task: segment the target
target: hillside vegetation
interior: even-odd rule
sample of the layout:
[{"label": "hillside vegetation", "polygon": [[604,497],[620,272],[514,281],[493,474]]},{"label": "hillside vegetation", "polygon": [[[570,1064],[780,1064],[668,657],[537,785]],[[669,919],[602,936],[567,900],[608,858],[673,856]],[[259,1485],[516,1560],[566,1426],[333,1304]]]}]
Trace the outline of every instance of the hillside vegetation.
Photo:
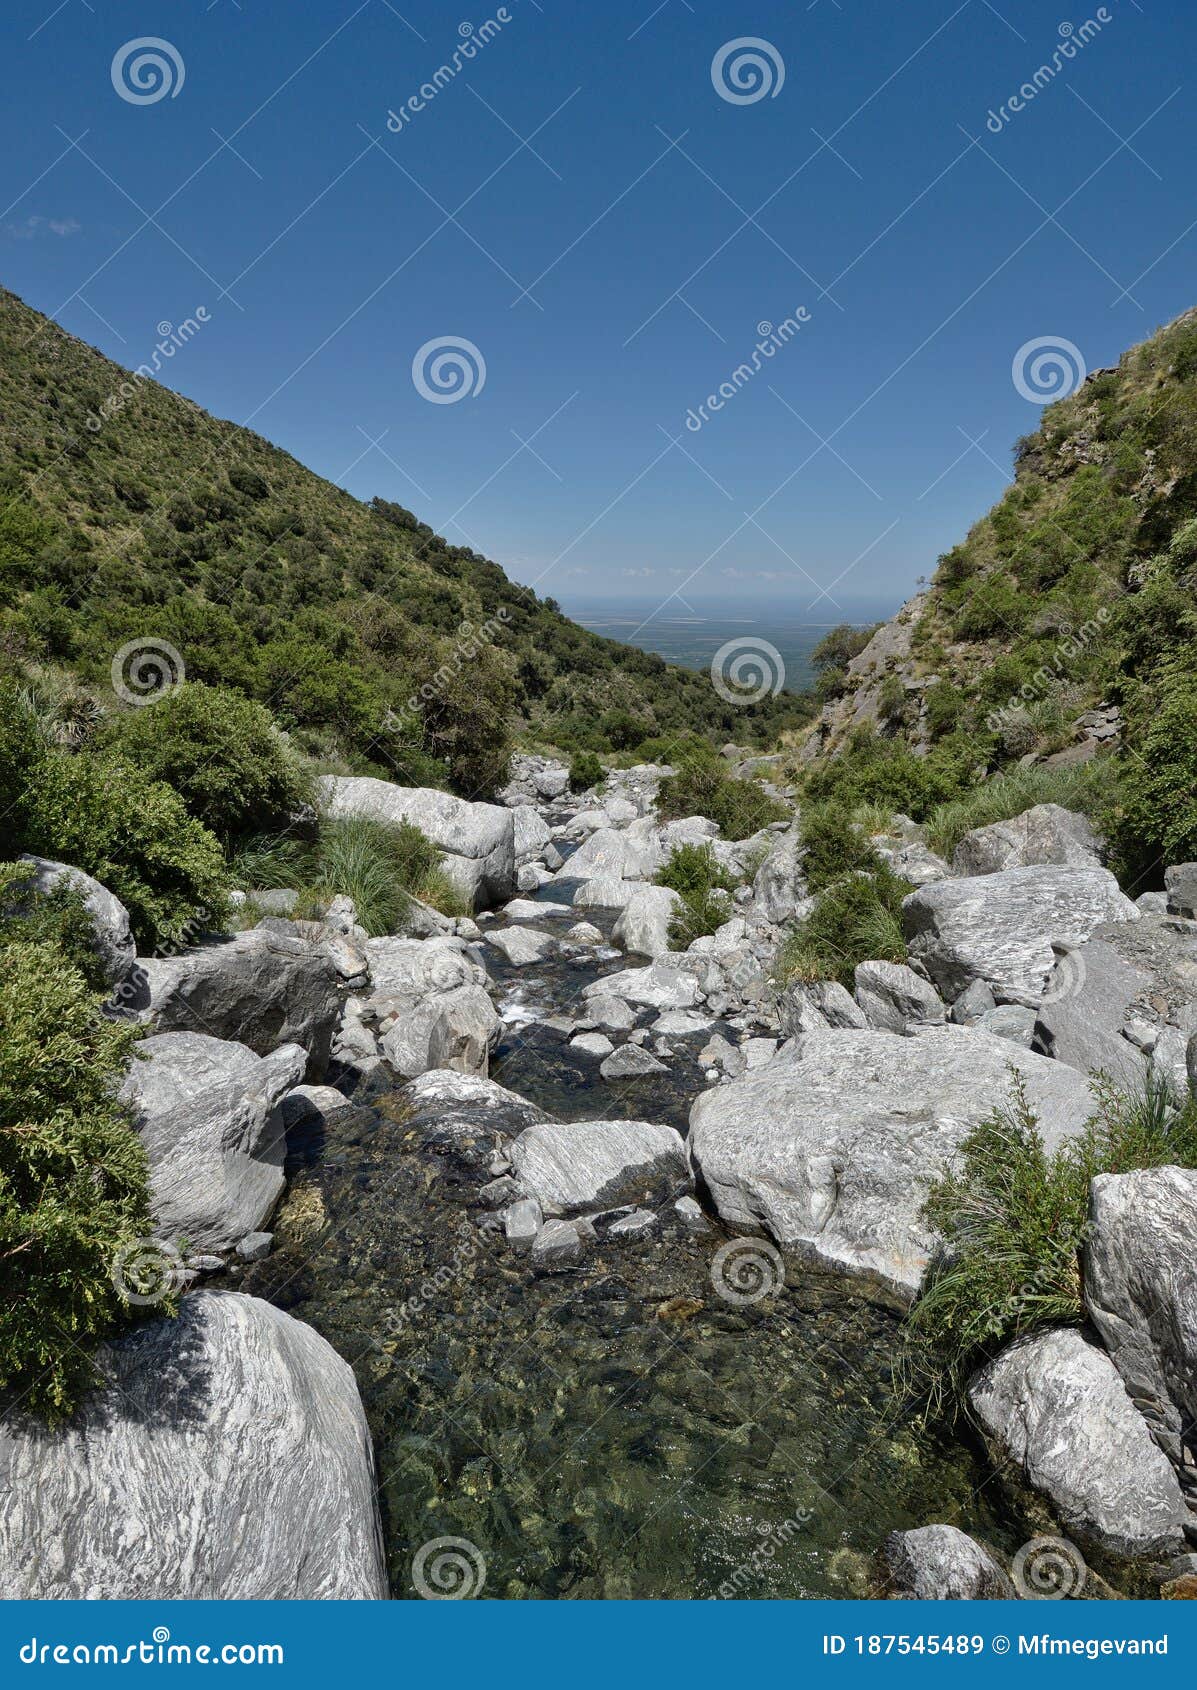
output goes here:
[{"label": "hillside vegetation", "polygon": [[105,702],[113,656],[131,641],[166,641],[182,658],[188,679],[230,688],[266,705],[302,751],[335,765],[483,795],[501,779],[513,733],[520,732],[570,750],[625,751],[652,735],[685,732],[764,743],[795,707],[792,697],[741,709],[722,700],[707,679],[583,630],[476,552],[449,544],[405,508],[378,498],[365,506],[250,430],[217,419],[163,386],[137,378],[0,289],[0,661],[9,675],[38,665],[71,672]]}]

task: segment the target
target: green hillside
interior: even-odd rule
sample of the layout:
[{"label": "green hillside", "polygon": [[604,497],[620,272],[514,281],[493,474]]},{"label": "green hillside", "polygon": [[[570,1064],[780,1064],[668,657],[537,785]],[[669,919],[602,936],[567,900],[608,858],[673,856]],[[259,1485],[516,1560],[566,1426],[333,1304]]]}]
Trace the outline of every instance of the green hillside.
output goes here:
[{"label": "green hillside", "polygon": [[216,419],[175,392],[128,372],[0,289],[0,653],[8,671],[44,665],[73,672],[104,701],[113,655],[131,640],[165,640],[181,654],[188,678],[235,689],[266,704],[305,753],[358,770],[484,793],[501,773],[513,731],[570,749],[623,750],[653,735],[684,732],[763,743],[795,712],[795,699],[768,699],[755,708],[733,708],[702,677],[583,630],[476,552],[448,544],[407,510],[379,499],[365,506],[248,429]]}]

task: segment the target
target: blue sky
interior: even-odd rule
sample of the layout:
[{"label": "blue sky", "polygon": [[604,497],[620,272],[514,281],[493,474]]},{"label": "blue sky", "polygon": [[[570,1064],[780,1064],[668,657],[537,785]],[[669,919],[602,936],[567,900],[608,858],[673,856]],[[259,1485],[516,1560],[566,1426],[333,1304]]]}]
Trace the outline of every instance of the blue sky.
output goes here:
[{"label": "blue sky", "polygon": [[[160,329],[205,310],[209,321],[166,368],[169,382],[217,414],[248,424],[357,495],[391,497],[569,607],[600,602],[674,615],[718,605],[830,621],[896,604],[1002,490],[1013,441],[1041,416],[1011,376],[1016,353],[1032,341],[1071,342],[1095,369],[1197,300],[1190,75],[1197,46],[1197,7],[1153,0],[900,0],[796,0],[790,3],[492,0],[192,0],[7,0],[0,32],[8,86],[0,126],[0,279],[29,302],[131,367],[150,357]],[[430,403],[412,378],[419,349],[445,338],[473,343],[466,397]],[[128,41],[165,40],[172,93],[134,103],[114,61]],[[762,324],[780,325],[803,308],[810,319],[704,420],[696,408],[753,357]],[[745,48],[728,50],[721,93],[714,60],[744,38],[765,43],[756,82],[733,80]],[[443,64],[456,69],[417,110],[405,105]],[[1044,63],[1054,69],[1017,111],[1008,102]],[[451,61],[473,28],[474,56]]]}]

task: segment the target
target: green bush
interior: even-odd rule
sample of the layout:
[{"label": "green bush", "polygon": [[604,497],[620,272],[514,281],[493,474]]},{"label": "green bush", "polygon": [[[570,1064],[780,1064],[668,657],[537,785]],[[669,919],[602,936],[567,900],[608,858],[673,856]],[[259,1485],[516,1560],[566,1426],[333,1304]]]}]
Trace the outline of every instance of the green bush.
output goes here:
[{"label": "green bush", "polygon": [[569,770],[569,782],[571,790],[576,792],[589,790],[599,786],[605,778],[605,771],[597,755],[589,751],[577,751],[571,758]]},{"label": "green bush", "polygon": [[94,1342],[116,1330],[128,1311],[113,1274],[122,1249],[151,1232],[145,1153],[114,1093],[140,1030],[104,1018],[83,978],[53,943],[5,944],[0,979],[0,1385],[23,1393],[26,1405],[53,1422],[69,1414],[95,1375],[89,1352]]},{"label": "green bush", "polygon": [[866,960],[905,961],[906,951],[901,922],[901,901],[912,889],[882,862],[873,872],[849,874],[834,882],[818,895],[814,910],[787,936],[777,954],[776,971],[779,983],[835,979],[852,989],[856,964]]},{"label": "green bush", "polygon": [[676,763],[677,773],[662,781],[659,794],[659,812],[665,821],[699,814],[717,823],[724,838],[737,841],[749,837],[773,821],[785,818],[788,812],[784,806],[769,796],[756,781],[731,777],[723,760],[710,746],[688,746]]},{"label": "green bush", "polygon": [[974,768],[986,765],[991,741],[957,731],[942,737],[927,756],[917,756],[900,740],[881,737],[870,727],[862,726],[853,731],[842,753],[823,764],[806,779],[805,796],[814,803],[835,802],[851,810],[862,804],[882,804],[892,812],[901,812],[919,820],[935,805],[961,793],[975,782]]},{"label": "green bush", "polygon": [[445,874],[438,849],[413,825],[404,821],[396,827],[370,817],[354,816],[323,820],[321,824],[311,895],[315,901],[326,901],[330,896],[343,895],[353,899],[359,922],[373,937],[393,933],[401,926],[414,898],[452,916],[470,913],[465,900]]},{"label": "green bush", "polygon": [[674,848],[668,861],[655,875],[654,883],[677,891],[682,903],[670,921],[668,933],[672,949],[684,950],[697,938],[712,934],[734,914],[730,895],[736,884],[720,866],[709,843],[703,844],[683,844]]},{"label": "green bush", "polygon": [[122,716],[112,733],[119,753],[154,779],[164,780],[180,794],[192,815],[224,842],[284,825],[306,795],[298,764],[265,708],[233,692],[190,681],[149,705]]},{"label": "green bush", "polygon": [[854,825],[848,812],[836,804],[811,805],[803,810],[800,823],[800,840],[805,852],[802,862],[802,870],[811,892],[819,892],[848,872],[856,870],[874,871],[881,865],[878,855],[862,829]]},{"label": "green bush", "polygon": [[1171,661],[1162,668],[1158,686],[1150,690],[1150,718],[1143,725],[1138,754],[1125,759],[1120,811],[1114,822],[1119,865],[1130,878],[1159,873],[1168,864],[1197,859],[1197,680],[1190,657]]},{"label": "green bush", "polygon": [[1086,1236],[1090,1180],[1097,1175],[1172,1164],[1197,1166],[1197,1104],[1175,1111],[1162,1087],[1151,1083],[1129,1096],[1100,1084],[1098,1110],[1083,1133],[1049,1154],[1020,1083],[1014,1078],[1012,1101],[967,1136],[955,1167],[931,1188],[924,1215],[945,1241],[910,1316],[911,1368],[939,1406],[957,1396],[975,1368],[1012,1339],[1044,1326],[1081,1323],[1085,1318],[1081,1257]]},{"label": "green bush", "polygon": [[140,951],[146,952],[184,940],[198,925],[216,926],[226,912],[226,870],[218,841],[188,813],[176,791],[114,754],[71,753],[47,743],[12,685],[0,689],[0,852],[13,857],[24,851],[62,861],[95,877],[126,905]]},{"label": "green bush", "polygon": [[993,776],[963,795],[936,806],[926,818],[926,839],[929,847],[948,860],[965,834],[976,828],[1007,820],[1038,804],[1053,803],[1097,818],[1112,803],[1119,784],[1119,768],[1112,758],[1098,757],[1084,764],[1051,768],[1041,765],[1022,766]]},{"label": "green bush", "polygon": [[80,891],[62,881],[43,894],[35,889],[33,865],[20,863],[0,863],[0,943],[6,945],[54,944],[69,963],[79,971],[91,991],[106,993],[109,983],[95,939],[92,920]]}]

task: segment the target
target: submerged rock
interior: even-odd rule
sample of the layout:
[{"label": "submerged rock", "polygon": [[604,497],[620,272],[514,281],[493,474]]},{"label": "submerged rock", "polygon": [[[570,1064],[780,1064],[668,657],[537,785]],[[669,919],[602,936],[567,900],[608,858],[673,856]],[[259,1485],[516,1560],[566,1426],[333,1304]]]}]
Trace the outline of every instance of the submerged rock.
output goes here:
[{"label": "submerged rock", "polygon": [[97,1350],[101,1387],[59,1432],[9,1417],[0,1436],[0,1481],[8,1502],[0,1514],[0,1595],[7,1599],[108,1600],[238,1600],[383,1599],[387,1596],[371,1440],[350,1366],[311,1328],[257,1298],[206,1290],[185,1296],[177,1320],[156,1320]]}]

